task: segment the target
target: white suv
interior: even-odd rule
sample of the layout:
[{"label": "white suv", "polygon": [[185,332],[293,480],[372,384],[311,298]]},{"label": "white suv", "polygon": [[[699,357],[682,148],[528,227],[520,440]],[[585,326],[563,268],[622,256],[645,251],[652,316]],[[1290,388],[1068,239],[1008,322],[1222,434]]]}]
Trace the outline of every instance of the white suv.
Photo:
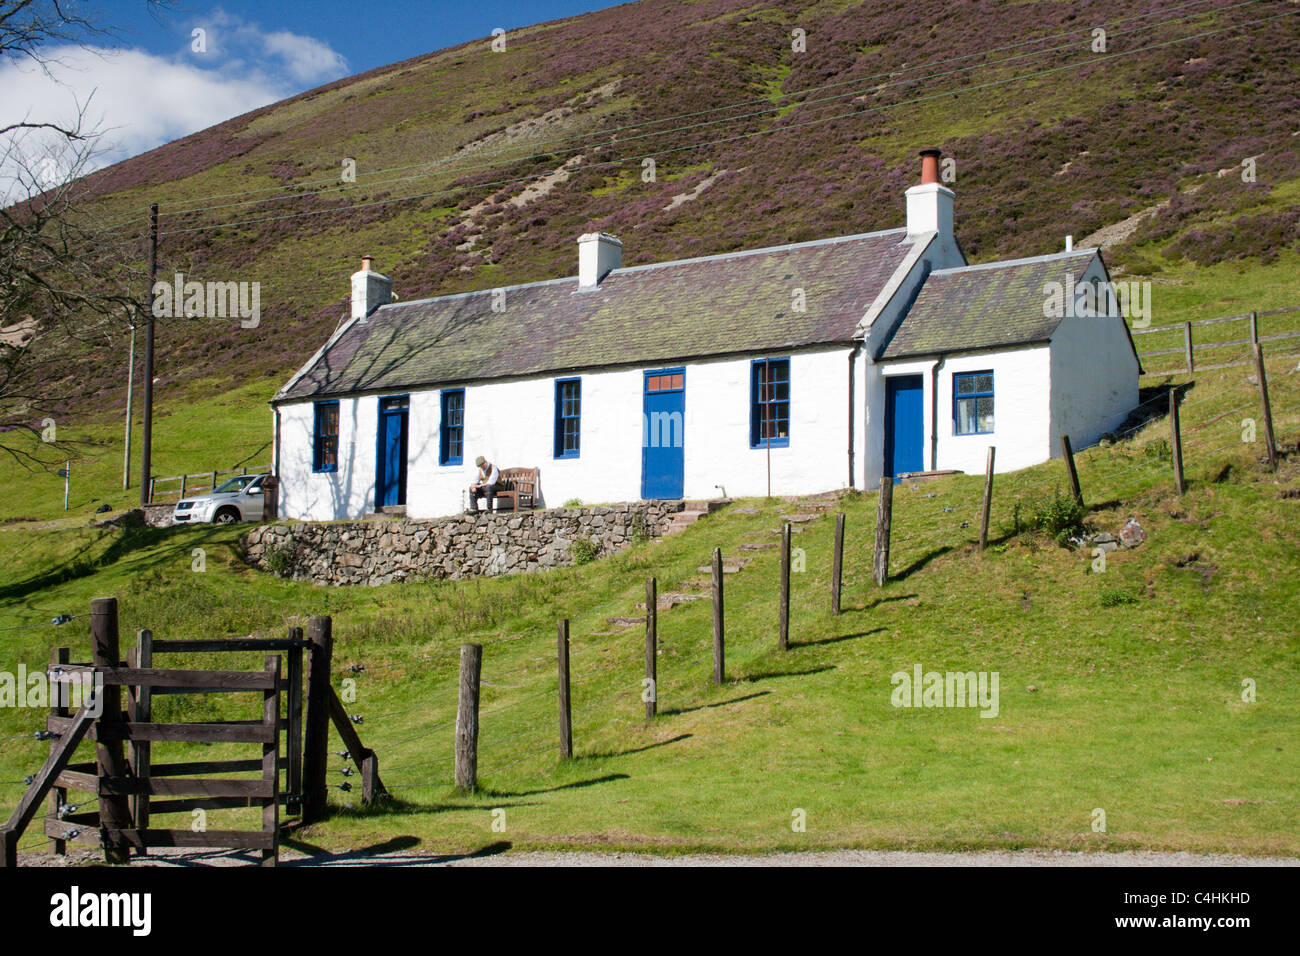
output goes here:
[{"label": "white suv", "polygon": [[267,474],[237,476],[222,484],[209,494],[179,501],[173,511],[173,522],[178,524],[214,522],[220,524],[228,524],[244,521],[261,521],[264,511],[263,482]]}]

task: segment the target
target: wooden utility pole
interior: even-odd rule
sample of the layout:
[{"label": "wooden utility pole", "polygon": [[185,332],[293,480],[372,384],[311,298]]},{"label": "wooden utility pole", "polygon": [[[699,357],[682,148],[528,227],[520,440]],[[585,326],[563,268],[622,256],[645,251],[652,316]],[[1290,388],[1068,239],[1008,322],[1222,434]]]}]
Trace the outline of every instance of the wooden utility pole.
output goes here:
[{"label": "wooden utility pole", "polygon": [[150,480],[152,472],[152,433],[155,321],[153,306],[153,291],[157,276],[158,204],[154,202],[150,208],[149,287],[147,291],[145,317],[146,332],[145,336],[142,456],[140,505],[147,505],[150,501],[151,495]]},{"label": "wooden utility pole", "polygon": [[1260,395],[1268,462],[1271,471],[1277,471],[1277,457],[1271,413],[1271,407],[1267,384],[1266,371],[1261,345],[1256,341],[1252,347],[1252,351]]},{"label": "wooden utility pole", "polygon": [[1068,435],[1062,434],[1061,439],[1062,450],[1067,469],[1067,474],[1071,488],[1072,497],[1081,508],[1084,503],[1076,467],[1071,443]]},{"label": "wooden utility pole", "polygon": [[649,693],[645,702],[645,713],[647,720],[654,718],[657,712],[657,579],[651,576],[646,583],[646,609],[645,656],[645,677]]},{"label": "wooden utility pole", "polygon": [[1185,487],[1179,409],[1177,388],[1171,388],[1169,392],[1169,416],[1171,431],[1171,452],[1176,492],[1180,495],[1184,494]]},{"label": "wooden utility pole", "polygon": [[[101,687],[96,687],[93,692],[101,708],[97,723],[97,772],[101,780],[106,777],[125,778],[129,775],[122,741],[105,732],[114,724],[120,723],[122,710],[121,687],[107,682]],[[121,666],[117,600],[111,597],[94,599],[91,604],[90,622],[93,665],[97,668],[117,668]],[[100,794],[99,799],[100,826],[107,830],[128,830],[132,828],[131,804],[129,795]],[[105,860],[111,864],[129,863],[129,850],[124,846],[105,846]]]},{"label": "wooden utility pole", "polygon": [[714,667],[713,674],[715,684],[720,685],[725,681],[724,596],[722,555],[720,548],[715,548],[712,557],[712,626]]},{"label": "wooden utility pole", "polygon": [[836,615],[840,614],[841,600],[843,553],[846,515],[841,511],[836,517],[832,572],[831,595],[831,614]]},{"label": "wooden utility pole", "polygon": [[458,710],[455,731],[455,786],[462,792],[471,792],[477,788],[477,749],[479,725],[479,706],[482,645],[465,642],[461,647],[458,704]]},{"label": "wooden utility pole", "polygon": [[878,506],[873,568],[873,575],[877,586],[883,586],[888,579],[891,528],[892,518],[892,494],[894,482],[893,477],[886,475],[881,478]]},{"label": "wooden utility pole", "polygon": [[134,319],[131,324],[131,340],[128,367],[128,377],[125,424],[123,470],[123,490],[129,489],[130,483],[130,469],[133,422],[133,408],[134,374],[137,323]]},{"label": "wooden utility pole", "polygon": [[986,470],[986,477],[982,507],[979,540],[979,550],[984,551],[987,546],[994,478],[995,446],[990,446],[987,453]]},{"label": "wooden utility pole", "polygon": [[571,759],[573,755],[570,682],[569,619],[562,619],[558,622],[557,634],[558,688],[560,744],[561,759]]}]

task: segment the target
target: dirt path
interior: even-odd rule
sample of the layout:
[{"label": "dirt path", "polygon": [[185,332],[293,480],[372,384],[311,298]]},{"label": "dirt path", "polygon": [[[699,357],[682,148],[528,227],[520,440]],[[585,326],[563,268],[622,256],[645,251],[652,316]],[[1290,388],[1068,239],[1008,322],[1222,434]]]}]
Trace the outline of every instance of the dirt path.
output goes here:
[{"label": "dirt path", "polygon": [[[1259,858],[1228,854],[1197,854],[1185,852],[1129,851],[1112,853],[1035,850],[956,853],[896,851],[841,850],[753,855],[719,855],[655,856],[646,854],[575,851],[502,851],[470,856],[445,856],[398,852],[358,852],[309,856],[286,848],[281,855],[282,866],[475,866],[538,867],[635,866],[665,867],[702,866],[865,866],[888,867],[972,866],[989,867],[1020,866],[1079,867],[1300,866],[1299,858]],[[131,865],[174,867],[195,866],[245,866],[255,864],[255,855],[233,851],[189,851],[161,849],[153,852],[148,859],[136,859]],[[102,863],[102,855],[86,850],[74,850],[64,859],[47,854],[20,855],[20,866],[82,866]]]}]

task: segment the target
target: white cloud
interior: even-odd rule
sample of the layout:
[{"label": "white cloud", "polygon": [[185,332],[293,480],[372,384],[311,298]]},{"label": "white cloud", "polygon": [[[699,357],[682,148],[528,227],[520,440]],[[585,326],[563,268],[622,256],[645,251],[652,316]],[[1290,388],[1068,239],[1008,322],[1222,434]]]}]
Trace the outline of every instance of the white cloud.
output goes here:
[{"label": "white cloud", "polygon": [[346,60],[326,44],[313,38],[284,31],[279,31],[265,35],[262,39],[264,48],[269,54],[281,58],[290,74],[302,83],[316,83],[337,78],[346,73]]},{"label": "white cloud", "polygon": [[[42,51],[50,59],[47,72],[28,61],[0,63],[0,127],[19,121],[74,123],[79,106],[87,107],[87,124],[103,132],[88,171],[125,159],[346,74],[346,60],[322,41],[287,31],[268,32],[216,10],[206,23],[194,22],[208,33],[206,53],[192,51],[188,29],[183,49],[168,58],[139,50],[63,46]],[[26,133],[16,147],[31,164],[50,154],[59,140],[43,132]],[[0,144],[0,201],[14,198],[14,157],[4,158],[16,144]]]}]

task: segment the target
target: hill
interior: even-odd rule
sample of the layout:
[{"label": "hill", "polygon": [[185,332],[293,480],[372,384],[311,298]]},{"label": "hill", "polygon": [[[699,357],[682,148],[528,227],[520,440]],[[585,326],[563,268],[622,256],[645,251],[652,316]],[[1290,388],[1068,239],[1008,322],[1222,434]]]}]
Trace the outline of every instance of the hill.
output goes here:
[{"label": "hill", "polygon": [[[498,53],[488,38],[354,76],[237,118],[94,174],[85,180],[91,218],[140,266],[147,203],[161,206],[160,274],[261,283],[262,322],[253,330],[222,320],[170,320],[159,325],[159,410],[257,383],[260,402],[330,334],[344,310],[348,279],[361,253],[373,253],[404,299],[573,274],[574,238],[596,227],[622,236],[629,265],[895,226],[902,220],[902,191],[914,178],[916,149],[938,144],[955,162],[959,238],[972,261],[1056,251],[1067,233],[1079,238],[1122,222],[1127,239],[1107,253],[1116,269],[1155,278],[1217,263],[1251,271],[1252,309],[1295,304],[1292,250],[1299,238],[1300,153],[1292,120],[1299,106],[1300,20],[1289,5],[1271,2],[1144,4],[1122,1],[949,4],[939,0],[871,2],[644,1],[511,32]],[[124,403],[125,328],[112,349],[84,352],[69,344],[67,378],[29,403],[29,420],[101,417]],[[1156,295],[1155,321],[1172,321],[1186,300]],[[355,182],[343,181],[347,161],[355,162]],[[1245,159],[1253,163],[1253,182],[1240,176]]]}]

